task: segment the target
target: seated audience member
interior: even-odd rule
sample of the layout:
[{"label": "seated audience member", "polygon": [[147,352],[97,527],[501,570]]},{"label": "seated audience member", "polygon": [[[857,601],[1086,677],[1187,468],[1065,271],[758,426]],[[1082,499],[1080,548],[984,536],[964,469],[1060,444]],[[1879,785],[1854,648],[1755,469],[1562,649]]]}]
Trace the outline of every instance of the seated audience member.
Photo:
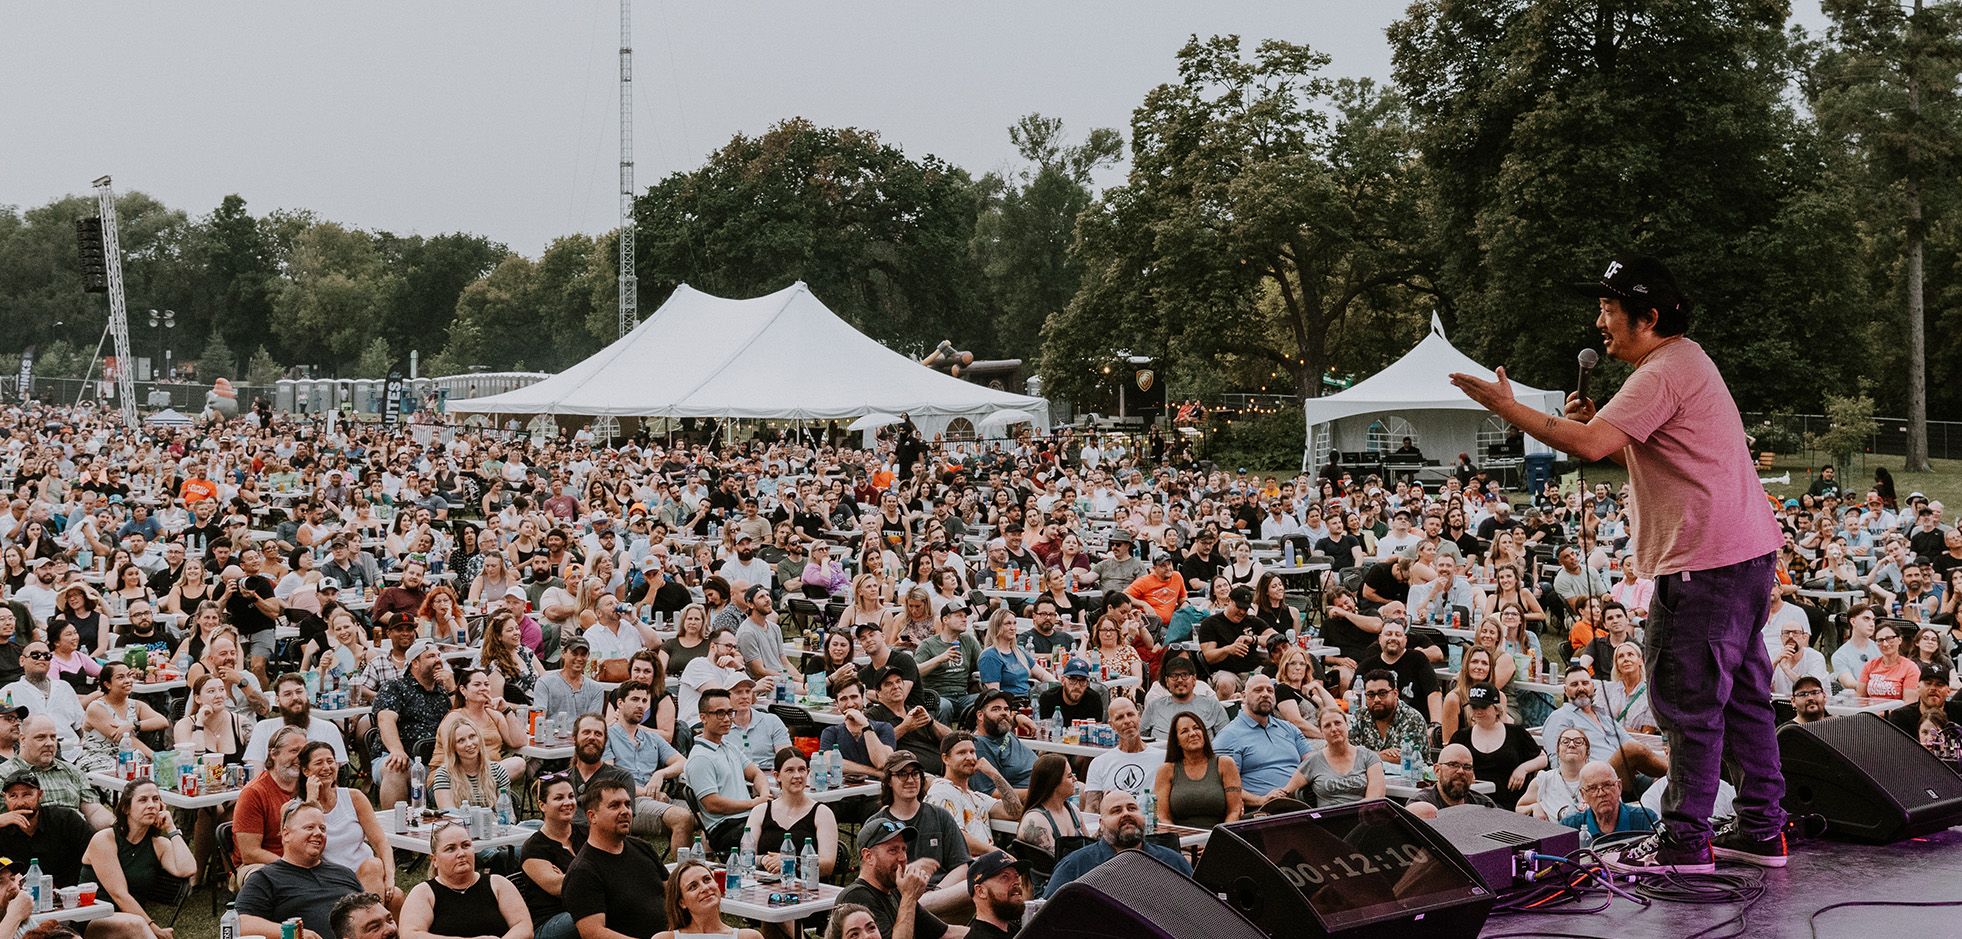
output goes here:
[{"label": "seated audience member", "polygon": [[375,894],[359,893],[343,897],[334,904],[330,916],[331,926],[337,939],[397,939],[398,928],[395,918],[381,898]]},{"label": "seated audience member", "polygon": [[530,939],[534,933],[524,901],[515,886],[505,876],[478,872],[470,828],[459,821],[439,821],[430,833],[430,878],[409,891],[400,916],[400,939],[475,939],[479,937],[500,937],[504,939]]},{"label": "seated audience member", "polygon": [[170,939],[170,930],[152,921],[142,902],[156,894],[169,878],[188,879],[196,872],[196,861],[153,779],[137,779],[125,786],[116,804],[114,825],[93,834],[82,856],[81,880],[98,884],[100,895],[106,896],[120,912],[139,918],[158,939]]},{"label": "seated audience member", "polygon": [[1255,596],[1253,589],[1244,585],[1232,589],[1216,610],[1199,624],[1196,633],[1204,660],[1214,671],[1224,671],[1244,675],[1260,667],[1263,662],[1262,652],[1269,638],[1278,634],[1272,625],[1254,614]]},{"label": "seated audience member", "polygon": [[737,743],[751,762],[764,765],[772,761],[777,751],[791,744],[788,728],[781,718],[770,712],[767,706],[757,706],[758,696],[766,689],[773,690],[773,686],[765,685],[760,687],[758,681],[747,676],[740,676],[728,688],[734,713],[729,737]]},{"label": "seated audience member", "polygon": [[1920,668],[1916,663],[1902,654],[1903,641],[1902,632],[1890,623],[1881,623],[1874,630],[1874,638],[1881,651],[1881,656],[1867,662],[1859,677],[1859,685],[1866,697],[1914,701]]},{"label": "seated audience member", "polygon": [[1204,829],[1226,822],[1238,820],[1243,810],[1240,774],[1232,758],[1215,751],[1203,721],[1188,711],[1175,716],[1166,741],[1166,760],[1157,768],[1154,786],[1157,821]]},{"label": "seated audience member", "polygon": [[1945,729],[1950,723],[1962,723],[1962,694],[1953,694],[1951,686],[1951,671],[1941,665],[1921,665],[1916,702],[1889,710],[1885,716],[1892,723],[1911,734],[1916,734],[1923,721],[1933,720]]},{"label": "seated audience member", "polygon": [[1163,748],[1148,748],[1141,734],[1142,721],[1139,707],[1128,698],[1112,700],[1108,722],[1117,736],[1117,747],[1092,759],[1084,783],[1085,792],[1081,800],[1085,811],[1098,814],[1103,793],[1114,788],[1126,789],[1136,798],[1153,791],[1156,769],[1164,761]]},{"label": "seated audience member", "polygon": [[1054,856],[1070,852],[1058,849],[1058,845],[1075,846],[1091,834],[1072,800],[1077,791],[1077,780],[1067,757],[1054,753],[1044,753],[1036,762],[1021,823],[1016,834],[1017,840],[1040,848]]},{"label": "seated audience member", "polygon": [[1463,746],[1468,750],[1476,779],[1494,784],[1493,800],[1500,806],[1511,810],[1517,807],[1520,797],[1535,773],[1549,765],[1545,752],[1524,727],[1502,721],[1506,708],[1502,695],[1490,683],[1479,683],[1468,690],[1470,723],[1455,734],[1448,742]]},{"label": "seated audience member", "polygon": [[290,802],[282,809],[280,825],[281,857],[254,870],[244,881],[234,905],[240,915],[241,935],[280,939],[282,921],[299,917],[305,929],[321,939],[333,939],[332,912],[337,902],[347,895],[365,892],[355,872],[324,859],[327,825],[324,813],[317,806],[302,802]]},{"label": "seated audience member", "polygon": [[1324,747],[1308,755],[1283,786],[1266,794],[1268,801],[1285,797],[1324,807],[1384,797],[1387,785],[1380,755],[1374,750],[1356,746],[1350,740],[1348,718],[1338,708],[1326,708],[1317,714]]},{"label": "seated audience member", "polygon": [[[1594,760],[1603,758],[1622,775],[1625,787],[1635,785],[1639,775],[1654,779],[1668,774],[1668,764],[1662,757],[1641,741],[1631,738],[1629,733],[1595,697],[1596,684],[1589,670],[1578,665],[1569,665],[1563,687],[1566,703],[1549,715],[1542,729],[1542,742],[1557,741],[1559,732],[1569,727],[1578,727],[1587,735]],[[1549,759],[1557,759],[1558,755],[1549,749]]]},{"label": "seated audience member", "polygon": [[723,852],[735,845],[742,837],[742,823],[750,810],[769,801],[769,788],[756,765],[748,760],[738,742],[727,737],[733,722],[733,706],[729,692],[720,688],[708,688],[700,694],[702,730],[697,737],[683,773],[683,780],[695,793],[700,806],[706,844],[712,851]]},{"label": "seated audience member", "polygon": [[1561,825],[1582,830],[1584,841],[1590,842],[1604,834],[1619,832],[1651,831],[1659,822],[1659,817],[1652,811],[1638,804],[1624,803],[1621,799],[1622,792],[1621,781],[1615,768],[1604,762],[1594,761],[1585,765],[1581,772],[1579,793],[1583,801],[1582,807],[1560,818]]},{"label": "seated audience member", "polygon": [[821,876],[830,876],[837,856],[838,830],[836,818],[830,807],[811,798],[808,788],[810,775],[809,760],[795,747],[786,747],[778,751],[773,761],[778,791],[777,797],[750,810],[745,826],[754,833],[758,866],[772,873],[781,873],[783,858],[779,852],[785,838],[800,852],[807,841],[817,848]]},{"label": "seated audience member", "polygon": [[[1035,754],[1021,741],[1016,732],[1017,724],[1022,720],[1012,708],[1013,697],[1007,691],[987,691],[980,694],[974,714],[973,731],[977,753],[1016,789],[1025,792],[1035,761]],[[992,774],[985,773],[971,780],[974,789],[979,792],[997,795]]]},{"label": "seated audience member", "polygon": [[234,814],[234,880],[242,884],[259,865],[272,863],[284,854],[282,842],[284,807],[304,795],[298,755],[307,742],[304,732],[297,728],[283,727],[274,732],[269,748],[268,767],[241,790]]},{"label": "seated audience member", "polygon": [[[848,905],[868,911],[878,928],[878,935],[886,939],[934,939],[965,934],[963,927],[947,925],[921,903],[932,874],[933,862],[929,859],[907,861],[910,843],[919,836],[915,829],[887,818],[876,818],[862,826],[856,839],[860,858],[859,877],[839,893],[837,901],[840,911]],[[834,912],[834,919],[853,914]]]},{"label": "seated audience member", "polygon": [[827,753],[836,749],[843,758],[846,772],[867,775],[878,775],[897,746],[895,730],[889,722],[871,720],[866,714],[863,682],[854,677],[832,688],[833,710],[843,717],[842,723],[826,725],[819,736],[819,750]]},{"label": "seated audience member", "polygon": [[995,850],[979,858],[971,865],[967,883],[975,908],[975,916],[967,926],[966,939],[1011,939],[1020,932],[1026,908],[1025,895],[1029,863],[1014,858],[1005,851]]},{"label": "seated audience member", "polygon": [[122,662],[112,661],[102,666],[98,678],[98,696],[86,706],[81,753],[75,764],[85,772],[115,772],[120,750],[125,742],[146,760],[155,752],[140,738],[140,733],[160,731],[169,727],[169,720],[145,703],[132,697],[136,678],[133,670]]},{"label": "seated audience member", "polygon": [[1229,720],[1225,710],[1216,697],[1195,692],[1198,684],[1196,665],[1186,656],[1167,657],[1160,680],[1166,693],[1162,696],[1148,698],[1143,712],[1143,735],[1150,739],[1162,741],[1167,737],[1173,717],[1182,712],[1195,713],[1205,724],[1210,734],[1222,730]]},{"label": "seated audience member", "polygon": [[[941,755],[945,768],[942,778],[929,787],[925,800],[949,812],[960,826],[967,840],[970,854],[984,853],[992,847],[991,818],[1018,820],[1022,813],[1021,792],[1011,786],[996,767],[978,755],[973,734],[956,731],[941,742]],[[982,792],[971,786],[976,776],[985,776],[993,782],[991,792]]]},{"label": "seated audience member", "polygon": [[1771,656],[1772,672],[1772,694],[1777,695],[1789,695],[1795,682],[1801,677],[1812,676],[1822,682],[1830,678],[1829,664],[1823,654],[1810,646],[1810,635],[1807,623],[1802,620],[1796,622],[1788,621],[1780,625],[1779,644]]},{"label": "seated audience member", "polygon": [[33,770],[16,768],[0,775],[0,794],[4,794],[7,812],[0,815],[0,854],[10,859],[38,859],[44,874],[53,878],[57,886],[72,886],[80,882],[85,850],[96,831],[74,809],[49,803],[44,799],[43,784]]},{"label": "seated audience member", "polygon": [[616,689],[620,704],[607,728],[606,761],[628,773],[635,786],[635,835],[648,838],[656,831],[665,832],[672,847],[688,845],[694,827],[694,816],[686,805],[670,800],[664,791],[667,781],[683,774],[686,760],[664,738],[643,723],[650,705],[650,687],[644,682],[629,680]]},{"label": "seated audience member", "polygon": [[1247,680],[1241,714],[1227,725],[1214,742],[1214,746],[1221,755],[1229,758],[1237,768],[1244,791],[1242,799],[1245,804],[1257,808],[1265,803],[1268,793],[1282,786],[1312,751],[1311,744],[1296,726],[1278,717],[1276,683],[1268,676],[1256,674]]},{"label": "seated audience member", "polygon": [[1053,898],[1062,887],[1082,877],[1091,870],[1115,857],[1118,851],[1142,850],[1188,876],[1192,869],[1181,852],[1145,840],[1146,824],[1137,801],[1128,791],[1120,789],[1106,792],[1102,804],[1099,839],[1059,860],[1045,890],[1044,898]]},{"label": "seated audience member", "polygon": [[1091,667],[1083,658],[1073,658],[1064,666],[1059,683],[1043,692],[1037,697],[1036,705],[1037,719],[1046,721],[1060,711],[1065,722],[1081,720],[1103,723],[1105,718],[1104,696],[1091,687]]},{"label": "seated audience member", "polygon": [[78,730],[85,721],[85,712],[73,686],[66,682],[53,679],[50,674],[52,654],[48,645],[41,640],[29,640],[20,655],[21,678],[9,684],[0,692],[33,715],[49,715],[59,736],[60,753],[79,755],[80,741]]},{"label": "seated audience member", "polygon": [[380,804],[392,806],[396,801],[406,801],[412,763],[410,749],[417,741],[436,737],[441,723],[451,711],[455,681],[436,644],[424,638],[415,642],[408,650],[408,672],[382,688],[373,705],[373,715],[385,749],[385,758],[380,754],[377,783],[380,795]]},{"label": "seated audience member", "polygon": [[634,817],[632,786],[616,777],[600,777],[590,782],[580,800],[590,823],[586,843],[571,863],[562,882],[561,900],[582,939],[605,939],[616,936],[638,937],[654,935],[670,926],[661,898],[668,872],[648,844],[630,835]]},{"label": "seated audience member", "polygon": [[680,864],[667,879],[665,909],[668,921],[673,929],[656,934],[655,939],[681,939],[688,936],[717,937],[721,939],[762,939],[762,933],[752,929],[727,927],[723,919],[722,906],[723,893],[710,866],[701,860],[692,859]]},{"label": "seated audience member", "polygon": [[1363,709],[1350,719],[1349,737],[1356,746],[1374,751],[1385,763],[1401,763],[1401,749],[1409,740],[1424,740],[1428,733],[1428,726],[1422,714],[1398,696],[1395,673],[1384,669],[1374,669],[1363,674]]},{"label": "seated audience member", "polygon": [[1586,734],[1579,727],[1569,727],[1558,732],[1556,738],[1557,763],[1539,772],[1522,794],[1515,811],[1552,822],[1585,805],[1580,793],[1580,772],[1590,760],[1591,745]]},{"label": "seated audience member", "polygon": [[1404,703],[1417,710],[1428,722],[1441,723],[1443,718],[1443,699],[1435,664],[1422,653],[1411,649],[1408,629],[1400,619],[1386,618],[1383,623],[1375,652],[1363,660],[1358,667],[1361,674],[1383,671],[1395,676],[1397,689]]},{"label": "seated audience member", "polygon": [[944,770],[940,755],[940,743],[953,730],[934,718],[923,705],[907,705],[910,681],[899,670],[873,670],[866,673],[868,690],[876,696],[865,708],[866,715],[870,720],[892,724],[897,747],[912,751],[929,773],[937,775]]},{"label": "seated audience member", "polygon": [[1826,709],[1827,696],[1823,683],[1813,676],[1803,676],[1794,682],[1791,697],[1791,702],[1794,712],[1791,723],[1813,723],[1827,719],[1829,715]]},{"label": "seated audience member", "polygon": [[17,755],[0,764],[0,778],[6,778],[30,769],[38,779],[42,804],[61,806],[78,810],[96,831],[109,827],[113,822],[113,814],[102,804],[100,795],[79,769],[59,756],[59,737],[54,718],[46,714],[34,714],[21,722]]},{"label": "seated audience member", "polygon": [[926,788],[926,775],[918,758],[909,750],[893,751],[883,770],[880,798],[882,807],[867,820],[867,824],[882,818],[917,832],[917,836],[906,841],[908,861],[926,859],[933,862],[928,891],[921,897],[922,906],[938,914],[960,909],[968,902],[962,881],[970,856],[969,847],[960,824],[947,810],[923,800]]},{"label": "seated audience member", "polygon": [[527,839],[520,853],[521,874],[513,879],[525,901],[536,939],[576,939],[578,932],[561,900],[564,876],[577,853],[585,845],[586,827],[572,824],[577,806],[573,784],[565,772],[545,774],[536,782],[536,793],[542,817],[541,828]]},{"label": "seated audience member", "polygon": [[394,850],[389,846],[378,816],[365,793],[336,785],[342,765],[329,744],[309,740],[300,749],[297,764],[302,775],[296,797],[320,806],[326,816],[328,827],[325,859],[355,871],[368,890],[380,897],[393,908],[400,908],[403,894],[395,884]]},{"label": "seated audience member", "polygon": [[343,730],[332,721],[311,713],[311,704],[303,677],[295,673],[286,673],[275,679],[273,684],[276,713],[254,725],[243,759],[256,767],[263,767],[271,735],[280,726],[294,726],[304,731],[308,740],[329,744],[339,762],[347,762]]},{"label": "seated audience member", "polygon": [[744,673],[734,633],[726,630],[717,630],[710,636],[708,653],[690,662],[681,674],[676,721],[681,724],[693,724],[699,717],[699,699],[705,689],[716,688],[727,691]]},{"label": "seated audience member", "polygon": [[542,676],[534,687],[534,700],[547,716],[567,715],[574,717],[581,714],[601,712],[605,691],[595,679],[587,677],[586,671],[590,656],[589,646],[583,635],[566,638],[562,647],[561,668]]},{"label": "seated audience member", "polygon": [[1475,767],[1469,747],[1452,742],[1440,750],[1438,761],[1434,764],[1438,778],[1434,784],[1423,789],[1408,805],[1414,815],[1425,818],[1435,818],[1439,810],[1467,804],[1489,807],[1497,807],[1492,798],[1472,790],[1472,785],[1476,782]]}]

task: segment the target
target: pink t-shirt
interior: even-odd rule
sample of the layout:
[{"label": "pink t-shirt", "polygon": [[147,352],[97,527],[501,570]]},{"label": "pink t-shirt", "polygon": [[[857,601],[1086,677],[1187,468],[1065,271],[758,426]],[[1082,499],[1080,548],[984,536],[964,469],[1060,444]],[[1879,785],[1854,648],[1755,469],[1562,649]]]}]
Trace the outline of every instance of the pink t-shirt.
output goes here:
[{"label": "pink t-shirt", "polygon": [[1771,553],[1783,544],[1782,532],[1773,517],[1748,448],[1738,409],[1714,363],[1695,341],[1676,338],[1651,351],[1599,414],[1635,441],[1623,451],[1632,489],[1631,522],[1637,569],[1649,577],[1728,566]]}]

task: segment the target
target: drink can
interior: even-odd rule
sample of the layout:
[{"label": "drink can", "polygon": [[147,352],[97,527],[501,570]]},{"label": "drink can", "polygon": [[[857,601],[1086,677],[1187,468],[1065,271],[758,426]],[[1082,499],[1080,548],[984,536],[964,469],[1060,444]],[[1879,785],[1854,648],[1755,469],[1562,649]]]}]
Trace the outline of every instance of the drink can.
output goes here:
[{"label": "drink can", "polygon": [[281,939],[298,939],[300,928],[301,930],[301,922],[298,917],[289,919],[281,924]]}]

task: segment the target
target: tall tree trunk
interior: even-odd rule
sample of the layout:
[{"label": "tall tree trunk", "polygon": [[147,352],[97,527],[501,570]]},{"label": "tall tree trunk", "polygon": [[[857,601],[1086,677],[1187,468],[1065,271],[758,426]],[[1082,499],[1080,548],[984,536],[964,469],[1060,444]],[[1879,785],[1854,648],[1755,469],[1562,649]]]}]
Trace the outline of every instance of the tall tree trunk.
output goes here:
[{"label": "tall tree trunk", "polygon": [[[1905,471],[1930,472],[1926,405],[1925,322],[1923,287],[1923,251],[1925,232],[1923,219],[1918,152],[1911,132],[1907,155],[1907,238],[1906,243],[1908,342],[1908,421]],[[1918,22],[1922,14],[1922,0],[1915,0],[1913,17],[1909,22],[1907,34],[1907,85],[1911,128],[1918,133],[1920,103]]]}]

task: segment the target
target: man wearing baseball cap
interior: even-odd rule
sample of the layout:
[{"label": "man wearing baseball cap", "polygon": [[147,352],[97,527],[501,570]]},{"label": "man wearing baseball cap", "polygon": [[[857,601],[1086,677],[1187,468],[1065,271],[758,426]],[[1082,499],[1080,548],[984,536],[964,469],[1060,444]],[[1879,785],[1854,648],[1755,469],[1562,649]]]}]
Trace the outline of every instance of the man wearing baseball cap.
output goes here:
[{"label": "man wearing baseball cap", "polygon": [[938,862],[929,859],[907,862],[908,845],[918,837],[915,829],[889,818],[875,817],[860,828],[857,839],[860,861],[859,877],[837,896],[837,905],[856,904],[868,909],[879,928],[882,939],[939,939],[954,930],[919,904]]},{"label": "man wearing baseball cap", "polygon": [[1060,683],[1040,693],[1037,699],[1037,716],[1045,721],[1060,710],[1065,721],[1086,720],[1103,723],[1105,708],[1102,694],[1092,693],[1090,686],[1092,670],[1085,659],[1072,657],[1063,667]]},{"label": "man wearing baseball cap", "polygon": [[1029,870],[1029,862],[1016,859],[1003,850],[994,850],[970,862],[967,878],[968,889],[975,907],[975,916],[968,926],[967,939],[1012,939],[1020,932],[1025,906],[1024,896],[1025,878]]},{"label": "man wearing baseball cap", "polygon": [[1091,570],[1098,576],[1098,586],[1107,594],[1123,592],[1128,586],[1149,572],[1149,565],[1135,555],[1134,535],[1129,531],[1121,528],[1112,532],[1109,538],[1110,556],[1093,564]]},{"label": "man wearing baseball cap", "polygon": [[1174,557],[1168,552],[1160,551],[1153,555],[1151,569],[1128,586],[1124,592],[1137,601],[1143,604],[1163,622],[1169,623],[1180,606],[1184,604],[1186,596],[1186,583],[1177,571]]},{"label": "man wearing baseball cap", "polygon": [[[1655,257],[1628,254],[1613,258],[1598,279],[1576,287],[1598,304],[1597,326],[1607,354],[1635,367],[1604,408],[1578,394],[1569,397],[1564,417],[1549,416],[1516,398],[1502,367],[1493,380],[1457,373],[1450,380],[1473,400],[1547,445],[1589,462],[1611,457],[1628,468],[1637,570],[1656,581],[1645,645],[1653,711],[1667,738],[1673,784],[1664,795],[1663,826],[1654,836],[1602,859],[1612,869],[1637,875],[1714,872],[1716,858],[1768,867],[1786,866],[1784,787],[1769,688],[1772,668],[1758,631],[1766,620],[1783,533],[1767,505],[1735,401],[1704,348],[1686,337],[1691,307],[1670,271]],[[1722,764],[1736,768],[1738,818],[1717,832],[1712,823]]]}]

